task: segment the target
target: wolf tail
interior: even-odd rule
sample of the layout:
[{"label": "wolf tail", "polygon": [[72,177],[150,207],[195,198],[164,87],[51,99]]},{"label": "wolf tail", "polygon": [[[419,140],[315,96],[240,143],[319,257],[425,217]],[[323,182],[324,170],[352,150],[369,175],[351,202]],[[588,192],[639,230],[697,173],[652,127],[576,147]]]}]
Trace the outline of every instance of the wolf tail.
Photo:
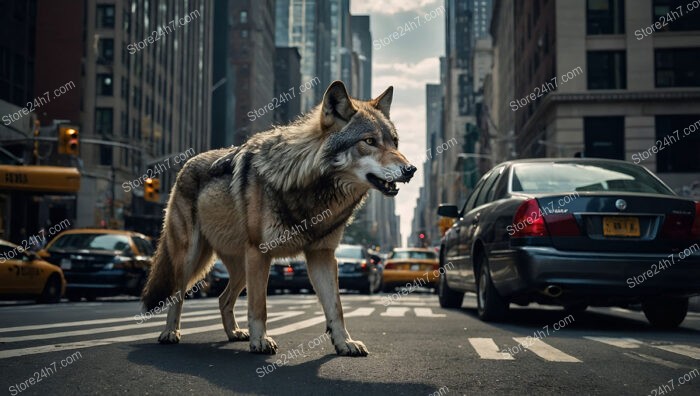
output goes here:
[{"label": "wolf tail", "polygon": [[215,160],[227,154],[230,150],[213,150],[198,155],[188,160],[178,174],[175,184],[171,191],[166,211],[161,234],[149,277],[142,294],[142,300],[146,310],[151,310],[177,292],[185,293],[187,288],[206,275],[212,263],[212,248],[201,232],[197,216],[196,204],[200,189],[210,181],[212,177],[209,173],[210,167]]},{"label": "wolf tail", "polygon": [[162,301],[164,301],[176,291],[175,278],[171,259],[167,241],[167,227],[164,227],[163,232],[159,240],[157,249],[153,259],[150,273],[146,284],[143,290],[141,299],[147,312],[153,309]]}]

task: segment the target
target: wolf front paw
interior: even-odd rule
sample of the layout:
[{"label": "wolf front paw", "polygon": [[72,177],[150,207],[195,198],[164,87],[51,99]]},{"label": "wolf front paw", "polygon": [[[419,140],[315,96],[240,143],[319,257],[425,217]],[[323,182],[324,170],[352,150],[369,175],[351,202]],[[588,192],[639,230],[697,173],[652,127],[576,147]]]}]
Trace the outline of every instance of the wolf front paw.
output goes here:
[{"label": "wolf front paw", "polygon": [[230,342],[247,341],[250,339],[249,331],[245,329],[236,329],[230,334],[228,334],[228,338]]},{"label": "wolf front paw", "polygon": [[260,339],[256,340],[250,342],[250,352],[254,353],[265,354],[276,354],[278,347],[276,343],[271,337],[265,337]]},{"label": "wolf front paw", "polygon": [[341,356],[367,356],[369,352],[365,345],[360,341],[347,340],[339,346],[335,346],[337,354]]},{"label": "wolf front paw", "polygon": [[175,344],[179,343],[181,337],[180,332],[179,330],[164,330],[160,335],[158,339],[159,343],[164,344]]}]

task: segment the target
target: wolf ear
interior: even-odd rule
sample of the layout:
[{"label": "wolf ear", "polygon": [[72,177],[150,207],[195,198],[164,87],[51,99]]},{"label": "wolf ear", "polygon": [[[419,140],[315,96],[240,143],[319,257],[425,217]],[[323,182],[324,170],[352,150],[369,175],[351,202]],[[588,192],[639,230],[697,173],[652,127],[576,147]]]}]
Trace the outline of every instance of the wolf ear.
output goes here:
[{"label": "wolf ear", "polygon": [[345,86],[342,81],[334,81],[327,89],[324,95],[322,103],[322,120],[324,126],[329,127],[336,123],[337,119],[339,119],[347,123],[357,110],[353,105]]},{"label": "wolf ear", "polygon": [[389,117],[390,109],[393,97],[393,86],[389,86],[381,95],[371,101],[372,106],[381,111],[388,119]]}]

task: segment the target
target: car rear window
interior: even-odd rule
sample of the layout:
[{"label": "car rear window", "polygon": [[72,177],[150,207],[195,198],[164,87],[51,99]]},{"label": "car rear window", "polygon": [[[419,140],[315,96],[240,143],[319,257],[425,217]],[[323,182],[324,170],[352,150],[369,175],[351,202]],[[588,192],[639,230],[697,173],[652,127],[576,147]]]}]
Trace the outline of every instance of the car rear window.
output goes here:
[{"label": "car rear window", "polygon": [[363,250],[360,246],[356,247],[352,246],[342,246],[337,248],[335,252],[335,256],[340,258],[359,259],[364,259]]},{"label": "car rear window", "polygon": [[124,235],[110,234],[105,234],[82,233],[78,234],[67,234],[60,237],[53,243],[49,250],[54,249],[70,250],[77,249],[97,250],[118,251],[122,251],[130,248],[129,237]]},{"label": "car rear window", "polygon": [[514,165],[511,188],[513,192],[538,193],[555,193],[577,191],[604,191],[650,193],[674,195],[673,191],[661,183],[642,168],[632,164],[618,163],[594,163],[526,163]]},{"label": "car rear window", "polygon": [[394,259],[433,259],[438,258],[436,254],[432,252],[422,251],[395,251],[391,258]]}]

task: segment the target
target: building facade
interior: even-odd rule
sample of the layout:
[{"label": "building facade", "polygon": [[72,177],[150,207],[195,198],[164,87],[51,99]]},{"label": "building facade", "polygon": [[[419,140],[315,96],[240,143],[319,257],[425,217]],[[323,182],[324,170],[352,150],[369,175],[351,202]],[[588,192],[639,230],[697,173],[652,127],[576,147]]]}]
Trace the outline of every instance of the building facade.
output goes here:
[{"label": "building facade", "polygon": [[[627,160],[646,166],[676,190],[684,194],[696,191],[700,182],[700,165],[693,159],[700,150],[700,133],[691,133],[700,125],[700,11],[687,9],[687,2],[659,0],[624,1],[614,0],[581,2],[573,0],[515,2],[515,98],[510,103],[515,115],[515,125],[520,157],[572,156],[578,153],[584,156]],[[653,25],[662,18],[671,22],[658,31]],[[652,152],[653,146],[664,149],[656,153]],[[674,15],[680,5],[683,15]]]}]

